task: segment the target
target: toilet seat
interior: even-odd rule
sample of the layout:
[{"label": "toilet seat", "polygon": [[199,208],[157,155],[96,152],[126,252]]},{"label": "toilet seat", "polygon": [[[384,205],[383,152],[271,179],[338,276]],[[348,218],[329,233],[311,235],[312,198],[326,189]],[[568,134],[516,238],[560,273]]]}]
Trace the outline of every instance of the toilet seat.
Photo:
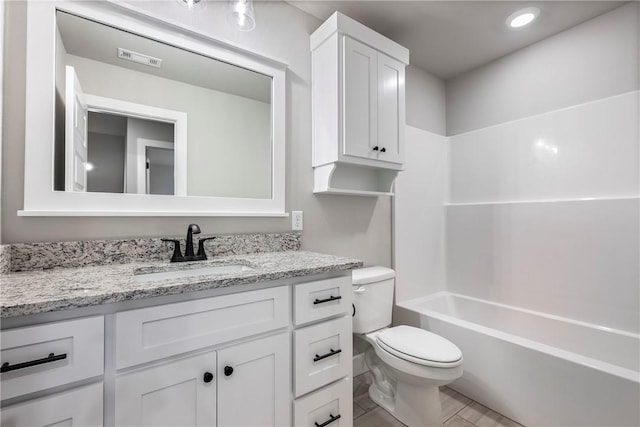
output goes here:
[{"label": "toilet seat", "polygon": [[401,325],[383,330],[376,335],[376,343],[383,350],[397,357],[410,362],[425,366],[444,368],[451,368],[462,364],[462,353],[458,347],[446,339],[440,336],[422,329],[404,325]]}]

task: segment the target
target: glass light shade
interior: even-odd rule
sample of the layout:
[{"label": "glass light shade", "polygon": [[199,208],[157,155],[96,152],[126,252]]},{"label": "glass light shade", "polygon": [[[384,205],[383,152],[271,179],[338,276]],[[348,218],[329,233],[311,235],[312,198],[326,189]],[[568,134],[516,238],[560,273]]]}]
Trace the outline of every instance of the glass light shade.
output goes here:
[{"label": "glass light shade", "polygon": [[181,5],[188,9],[193,10],[202,10],[206,8],[206,0],[177,0]]},{"label": "glass light shade", "polygon": [[252,0],[232,0],[229,7],[228,20],[231,24],[237,27],[241,31],[250,31],[254,29],[256,25],[254,8]]}]

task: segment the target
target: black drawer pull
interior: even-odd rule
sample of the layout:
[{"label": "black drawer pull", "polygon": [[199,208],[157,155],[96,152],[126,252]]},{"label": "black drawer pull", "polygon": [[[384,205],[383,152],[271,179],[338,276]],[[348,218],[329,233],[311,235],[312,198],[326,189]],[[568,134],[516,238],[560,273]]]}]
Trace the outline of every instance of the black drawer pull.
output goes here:
[{"label": "black drawer pull", "polygon": [[314,422],[315,426],[318,427],[324,427],[328,425],[341,418],[341,415],[339,414],[335,416],[334,417],[331,413],[330,415],[330,419],[321,424]]},{"label": "black drawer pull", "polygon": [[316,298],[313,303],[314,305],[339,300],[343,297],[341,296],[330,296],[329,298],[323,299],[318,299]]},{"label": "black drawer pull", "polygon": [[65,359],[67,358],[67,354],[65,353],[56,356],[54,353],[50,353],[47,357],[40,359],[19,363],[14,365],[10,365],[9,362],[4,362],[0,368],[0,373],[2,373],[20,369],[52,362]]},{"label": "black drawer pull", "polygon": [[335,355],[341,353],[342,350],[341,349],[337,349],[337,350],[330,349],[330,352],[320,356],[321,355],[316,354],[313,360],[315,362]]}]

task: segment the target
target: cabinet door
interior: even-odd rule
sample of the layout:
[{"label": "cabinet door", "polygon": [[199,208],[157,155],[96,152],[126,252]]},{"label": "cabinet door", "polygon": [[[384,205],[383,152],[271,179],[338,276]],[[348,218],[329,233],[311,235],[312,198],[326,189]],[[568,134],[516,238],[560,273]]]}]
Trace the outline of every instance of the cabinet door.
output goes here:
[{"label": "cabinet door", "polygon": [[403,151],[401,145],[404,139],[405,119],[405,65],[381,53],[378,53],[378,90],[378,114],[377,118],[378,132],[378,144],[380,148],[378,159],[384,161],[403,163]]},{"label": "cabinet door", "polygon": [[2,409],[0,424],[4,427],[19,427],[26,426],[35,427],[39,426],[56,427],[69,427],[73,426],[96,427],[103,425],[103,382],[81,387],[65,392],[57,393],[52,395],[7,407]]},{"label": "cabinet door", "polygon": [[377,126],[376,122],[378,89],[377,84],[377,51],[346,36],[345,35],[343,49],[343,154],[353,156],[368,158],[375,158],[377,152],[372,149],[377,145]]},{"label": "cabinet door", "polygon": [[178,360],[116,377],[115,405],[117,426],[147,426],[151,427],[170,426],[215,426],[216,414],[216,378],[211,375],[215,373],[216,357],[215,351]]},{"label": "cabinet door", "polygon": [[241,344],[218,351],[218,426],[232,426],[281,426],[290,425],[290,341],[289,332]]}]

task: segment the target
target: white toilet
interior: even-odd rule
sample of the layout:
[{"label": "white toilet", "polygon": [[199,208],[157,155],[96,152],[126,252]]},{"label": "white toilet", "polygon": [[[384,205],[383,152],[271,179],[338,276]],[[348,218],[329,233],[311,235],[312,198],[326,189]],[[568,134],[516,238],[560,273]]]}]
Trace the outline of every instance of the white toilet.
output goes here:
[{"label": "white toilet", "polygon": [[428,331],[405,325],[390,327],[392,312],[395,271],[384,267],[369,267],[353,270],[354,314],[352,331],[370,344],[365,353],[365,360],[373,375],[373,382],[369,389],[369,394],[372,400],[385,409],[401,422],[412,427],[433,427],[442,425],[440,400],[438,387],[450,383],[462,375],[462,353],[458,347],[444,338]]}]

